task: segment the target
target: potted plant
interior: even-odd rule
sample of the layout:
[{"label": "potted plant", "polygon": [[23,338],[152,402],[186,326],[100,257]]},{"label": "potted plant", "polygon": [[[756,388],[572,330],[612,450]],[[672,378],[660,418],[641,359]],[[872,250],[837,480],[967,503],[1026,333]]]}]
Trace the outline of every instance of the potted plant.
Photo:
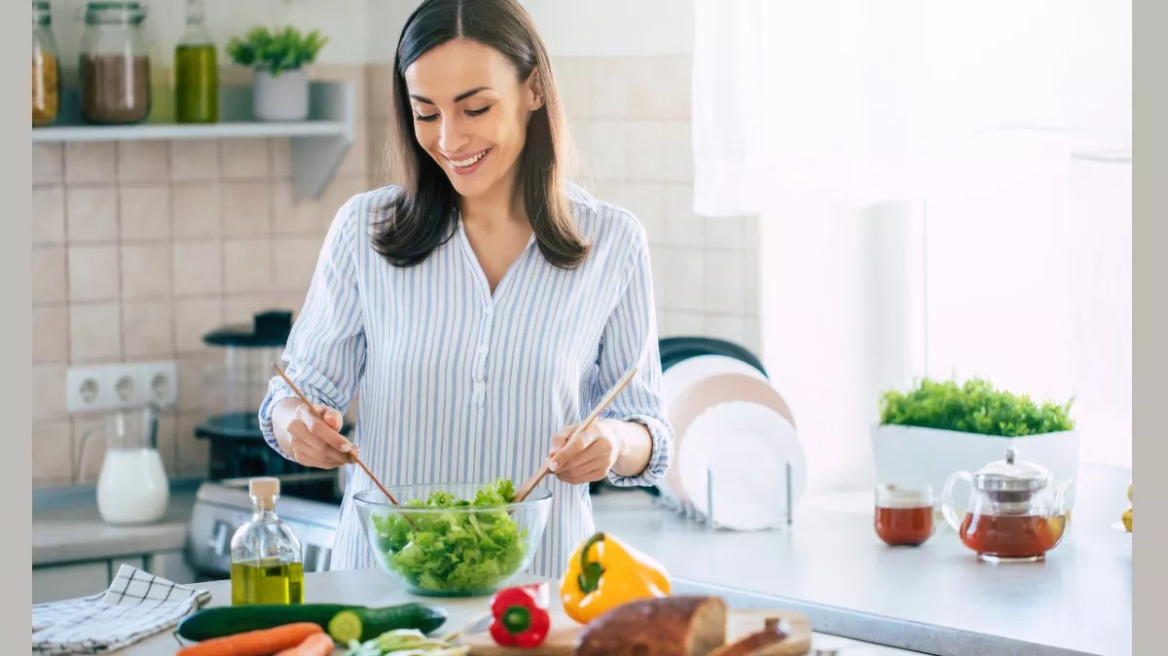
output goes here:
[{"label": "potted plant", "polygon": [[231,38],[227,46],[227,53],[237,65],[252,67],[255,71],[253,95],[253,112],[258,119],[269,121],[294,121],[307,119],[309,112],[309,83],[306,65],[311,64],[328,40],[315,30],[304,34],[290,26],[271,31],[261,25],[248,31],[244,36]]},{"label": "potted plant", "polygon": [[[1076,478],[1079,459],[1079,439],[1070,416],[1071,401],[1061,405],[1048,400],[1038,404],[1027,396],[996,389],[985,379],[973,378],[960,385],[954,381],[935,381],[924,377],[909,391],[886,391],[880,400],[880,420],[871,433],[877,480],[881,483],[908,485],[930,484],[938,501],[947,478],[958,470],[975,471],[992,461],[1003,460],[1007,447],[1014,446],[1020,459],[1037,463],[1052,471],[1054,479]],[[1073,485],[1067,496],[1067,504],[1073,503]]]}]

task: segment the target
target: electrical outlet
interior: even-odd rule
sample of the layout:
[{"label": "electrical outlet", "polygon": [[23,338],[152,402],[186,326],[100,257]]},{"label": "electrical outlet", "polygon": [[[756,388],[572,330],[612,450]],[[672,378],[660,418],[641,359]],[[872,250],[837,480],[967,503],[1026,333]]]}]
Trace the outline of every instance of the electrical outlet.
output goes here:
[{"label": "electrical outlet", "polygon": [[130,363],[87,367],[70,368],[67,375],[67,411],[73,412],[114,410],[141,407],[151,404],[164,408],[174,405],[177,397],[177,377],[176,366],[173,361]]}]

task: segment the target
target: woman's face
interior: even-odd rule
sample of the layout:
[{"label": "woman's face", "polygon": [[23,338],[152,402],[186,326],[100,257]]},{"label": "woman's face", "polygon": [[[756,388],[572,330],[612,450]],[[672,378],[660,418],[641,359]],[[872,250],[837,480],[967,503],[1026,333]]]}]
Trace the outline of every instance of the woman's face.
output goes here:
[{"label": "woman's face", "polygon": [[416,140],[446,173],[458,193],[464,197],[480,196],[512,180],[517,161],[525,143],[526,126],[530,115],[542,102],[535,91],[533,74],[528,82],[520,80],[515,69],[502,53],[478,42],[464,39],[455,39],[428,51],[406,69],[404,79],[412,108]]}]

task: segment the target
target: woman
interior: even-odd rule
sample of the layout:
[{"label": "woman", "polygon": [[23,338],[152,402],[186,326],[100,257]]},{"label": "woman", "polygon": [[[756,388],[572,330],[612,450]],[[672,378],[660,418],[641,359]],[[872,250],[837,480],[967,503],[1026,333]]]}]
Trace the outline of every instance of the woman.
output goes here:
[{"label": "woman", "polygon": [[[547,53],[529,16],[516,0],[426,0],[404,26],[396,55],[392,147],[402,185],[356,195],[340,209],[325,241],[307,298],[286,346],[287,374],[327,418],[318,422],[277,376],[258,412],[266,439],[285,457],[311,467],[334,468],[347,463],[351,449],[388,485],[492,481],[505,476],[519,485],[551,455],[553,507],[532,571],[559,577],[573,549],[593,531],[588,483],[607,478],[616,486],[651,485],[664,475],[670,459],[673,433],[664,418],[659,393],[660,371],[648,249],[644,230],[629,213],[595,199],[564,181],[565,135],[562,112]],[[369,567],[375,562],[350,499],[374,483],[359,471],[347,486],[330,569]],[[591,428],[571,440],[565,439],[618,380],[634,364],[639,373]],[[338,433],[342,412],[359,392],[358,416],[352,445]]]}]

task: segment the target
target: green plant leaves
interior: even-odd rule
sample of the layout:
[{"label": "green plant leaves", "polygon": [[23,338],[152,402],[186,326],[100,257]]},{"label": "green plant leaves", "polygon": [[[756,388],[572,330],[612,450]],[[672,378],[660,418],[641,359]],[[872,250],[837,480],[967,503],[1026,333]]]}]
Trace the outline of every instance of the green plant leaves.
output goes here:
[{"label": "green plant leaves", "polygon": [[316,29],[306,34],[291,26],[270,30],[262,25],[251,28],[243,37],[233,37],[229,42],[226,49],[228,54],[236,64],[269,71],[275,77],[283,71],[296,70],[307,64],[314,62],[318,54],[328,42],[328,38],[323,36]]},{"label": "green plant leaves", "polygon": [[1069,416],[1072,400],[1061,406],[1050,401],[1036,403],[1027,396],[994,389],[991,383],[981,378],[973,378],[960,385],[953,381],[938,382],[924,377],[915,388],[907,392],[893,390],[885,392],[880,401],[880,423],[884,425],[904,425],[1008,437],[1015,437],[1073,430],[1074,423]]}]

